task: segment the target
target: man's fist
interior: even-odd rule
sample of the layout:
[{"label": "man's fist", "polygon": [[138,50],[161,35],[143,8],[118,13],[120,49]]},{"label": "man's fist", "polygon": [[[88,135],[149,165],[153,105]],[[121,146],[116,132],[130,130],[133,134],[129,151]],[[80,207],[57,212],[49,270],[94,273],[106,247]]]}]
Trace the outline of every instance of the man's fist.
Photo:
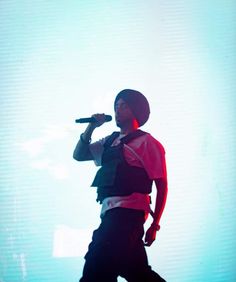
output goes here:
[{"label": "man's fist", "polygon": [[96,122],[91,123],[90,125],[94,127],[99,127],[106,121],[104,112],[103,114],[95,114],[91,116],[96,119]]},{"label": "man's fist", "polygon": [[157,231],[155,227],[151,226],[150,226],[148,230],[146,232],[144,241],[144,245],[147,246],[151,246],[151,244],[155,241],[156,237],[156,233]]}]

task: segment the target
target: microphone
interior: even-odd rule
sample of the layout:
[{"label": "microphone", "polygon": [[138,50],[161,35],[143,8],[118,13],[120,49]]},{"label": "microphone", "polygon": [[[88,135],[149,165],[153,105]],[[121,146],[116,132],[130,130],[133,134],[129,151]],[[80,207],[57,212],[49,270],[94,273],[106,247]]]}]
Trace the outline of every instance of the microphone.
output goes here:
[{"label": "microphone", "polygon": [[[75,123],[93,123],[98,121],[93,117],[88,117],[90,118],[80,118],[75,120]],[[105,122],[108,122],[112,120],[112,116],[108,115],[105,115]]]}]

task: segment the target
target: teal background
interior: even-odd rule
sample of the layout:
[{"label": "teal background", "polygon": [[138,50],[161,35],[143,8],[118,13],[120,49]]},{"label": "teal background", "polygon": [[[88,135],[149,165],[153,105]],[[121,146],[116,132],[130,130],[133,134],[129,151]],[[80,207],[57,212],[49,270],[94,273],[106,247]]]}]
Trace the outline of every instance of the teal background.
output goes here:
[{"label": "teal background", "polygon": [[[235,34],[235,2],[231,0],[217,1],[171,1],[110,1],[106,0],[96,1],[55,0],[50,1],[2,0],[0,4],[0,228],[0,282],[53,282],[77,281],[81,275],[84,255],[93,230],[99,223],[100,208],[96,201],[95,192],[89,187],[96,169],[93,163],[78,163],[71,157],[80,134],[86,126],[74,124],[74,119],[101,112],[113,115],[113,100],[118,91],[127,88],[137,89],[145,94],[151,105],[151,118],[143,128],[159,140],[165,146],[169,181],[169,196],[156,242],[147,250],[151,266],[170,282],[196,282],[201,281],[236,282],[236,248],[235,163]],[[98,129],[94,135],[94,141],[116,129],[115,124],[111,122]]]}]

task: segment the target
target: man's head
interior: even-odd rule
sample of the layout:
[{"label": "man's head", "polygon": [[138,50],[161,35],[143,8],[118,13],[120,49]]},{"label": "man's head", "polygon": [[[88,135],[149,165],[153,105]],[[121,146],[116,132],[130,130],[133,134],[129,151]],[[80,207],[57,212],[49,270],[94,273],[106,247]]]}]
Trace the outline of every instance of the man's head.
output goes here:
[{"label": "man's head", "polygon": [[148,102],[145,96],[141,93],[135,90],[129,89],[125,89],[118,93],[118,94],[115,99],[114,106],[116,117],[117,126],[120,126],[120,122],[121,123],[126,120],[131,119],[136,119],[138,123],[138,127],[139,127],[145,124],[149,117],[150,111],[149,103]]}]

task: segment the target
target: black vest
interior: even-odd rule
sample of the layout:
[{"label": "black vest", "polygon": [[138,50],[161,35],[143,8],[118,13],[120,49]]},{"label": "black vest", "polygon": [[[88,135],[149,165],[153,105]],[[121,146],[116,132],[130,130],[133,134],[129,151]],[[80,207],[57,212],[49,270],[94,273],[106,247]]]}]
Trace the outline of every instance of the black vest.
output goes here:
[{"label": "black vest", "polygon": [[151,193],[152,181],[148,176],[144,168],[140,167],[130,166],[125,159],[123,152],[123,145],[128,143],[132,140],[147,133],[140,130],[135,130],[137,131],[131,133],[124,137],[120,139],[120,144],[116,146],[111,146],[114,140],[119,136],[119,132],[113,132],[111,136],[107,139],[104,145],[104,151],[102,157],[102,167],[98,171],[91,186],[97,187],[97,195],[98,193],[97,201],[102,202],[104,198],[112,196],[125,196],[130,195],[135,192],[146,194]]}]

